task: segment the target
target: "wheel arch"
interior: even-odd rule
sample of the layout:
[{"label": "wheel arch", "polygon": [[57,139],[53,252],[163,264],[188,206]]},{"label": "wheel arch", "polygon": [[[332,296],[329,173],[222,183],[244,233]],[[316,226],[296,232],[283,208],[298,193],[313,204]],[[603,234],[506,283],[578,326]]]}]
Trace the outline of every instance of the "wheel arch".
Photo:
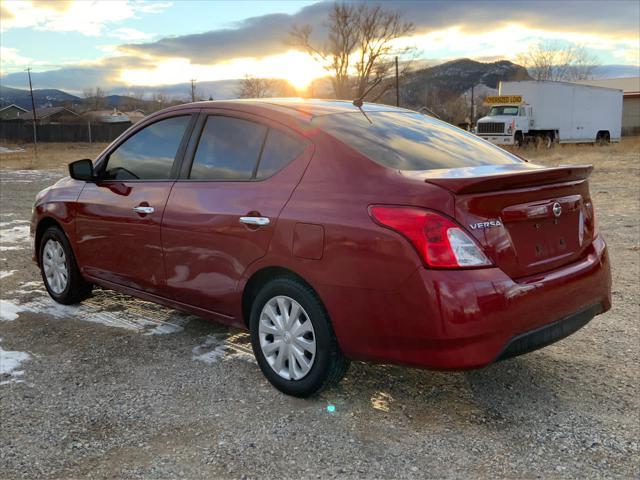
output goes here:
[{"label": "wheel arch", "polygon": [[260,289],[270,281],[279,277],[285,277],[294,278],[309,287],[320,298],[319,294],[312,284],[299,274],[289,268],[277,266],[268,266],[255,271],[249,278],[245,284],[242,293],[241,305],[243,322],[248,329],[249,326],[251,310],[251,306]]},{"label": "wheel arch", "polygon": [[49,228],[53,226],[60,228],[66,235],[66,233],[61,223],[52,217],[47,216],[40,219],[37,225],[35,234],[34,245],[34,251],[37,263],[40,267],[40,245],[45,231]]}]

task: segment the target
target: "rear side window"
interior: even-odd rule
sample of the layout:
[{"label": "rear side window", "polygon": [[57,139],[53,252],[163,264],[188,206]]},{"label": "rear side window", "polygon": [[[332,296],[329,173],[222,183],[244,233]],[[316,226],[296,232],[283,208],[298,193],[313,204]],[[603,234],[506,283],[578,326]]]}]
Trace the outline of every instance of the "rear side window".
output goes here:
[{"label": "rear side window", "polygon": [[267,138],[259,164],[256,178],[261,179],[267,178],[280,170],[300,155],[304,151],[306,144],[301,140],[275,129],[270,129]]},{"label": "rear side window", "polygon": [[191,117],[187,115],[161,120],[150,125],[135,133],[113,151],[109,156],[104,174],[104,179],[127,180],[161,180],[170,178],[173,164],[185,131]]},{"label": "rear side window", "polygon": [[267,127],[257,123],[236,118],[221,116],[209,116],[201,135],[192,166],[190,175],[190,179],[207,180],[248,180],[252,178],[265,138]]},{"label": "rear side window", "polygon": [[331,114],[317,117],[312,121],[323,130],[350,146],[377,163],[390,168],[407,171],[454,168],[501,164],[520,163],[518,158],[472,134],[425,115],[409,112],[367,112],[368,121],[362,113]]}]

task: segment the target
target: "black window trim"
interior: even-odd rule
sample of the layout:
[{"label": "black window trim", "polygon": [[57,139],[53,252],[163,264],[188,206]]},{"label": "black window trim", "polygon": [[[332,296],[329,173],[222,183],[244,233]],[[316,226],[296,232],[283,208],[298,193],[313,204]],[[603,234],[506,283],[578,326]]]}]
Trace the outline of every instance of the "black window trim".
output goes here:
[{"label": "black window trim", "polygon": [[[183,158],[178,177],[175,181],[184,182],[213,182],[218,183],[222,182],[227,183],[231,182],[242,183],[247,183],[262,182],[270,179],[303,155],[309,148],[312,142],[301,135],[284,126],[275,126],[270,122],[261,121],[259,117],[240,111],[238,116],[227,110],[221,111],[200,111]],[[258,158],[251,177],[247,179],[193,179],[189,178],[197,149],[206,124],[207,119],[213,116],[224,117],[228,117],[255,123],[264,126],[266,130],[260,150]],[[262,157],[263,152],[271,129],[276,129],[303,142],[306,146],[301,153],[283,167],[267,177],[257,178],[257,173]]]},{"label": "black window trim", "polygon": [[[97,182],[101,184],[124,183],[144,183],[173,182],[178,179],[181,165],[190,139],[193,133],[200,112],[182,112],[178,111],[173,115],[162,115],[150,122],[140,126],[131,132],[120,138],[108,151],[101,155],[96,163],[99,167]],[[175,156],[168,178],[162,179],[108,179],[102,178],[110,157],[112,153],[127,141],[140,132],[148,127],[159,122],[179,117],[186,117],[190,117]]]}]

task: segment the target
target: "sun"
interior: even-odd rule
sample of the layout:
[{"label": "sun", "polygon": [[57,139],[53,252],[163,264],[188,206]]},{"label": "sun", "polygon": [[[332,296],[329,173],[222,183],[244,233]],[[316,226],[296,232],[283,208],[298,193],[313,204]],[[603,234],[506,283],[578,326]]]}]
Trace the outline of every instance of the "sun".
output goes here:
[{"label": "sun", "polygon": [[306,90],[313,81],[328,74],[321,64],[305,53],[295,50],[289,50],[286,53],[267,57],[257,62],[256,69],[260,72],[259,76],[273,78],[283,78],[297,90],[302,91]]}]

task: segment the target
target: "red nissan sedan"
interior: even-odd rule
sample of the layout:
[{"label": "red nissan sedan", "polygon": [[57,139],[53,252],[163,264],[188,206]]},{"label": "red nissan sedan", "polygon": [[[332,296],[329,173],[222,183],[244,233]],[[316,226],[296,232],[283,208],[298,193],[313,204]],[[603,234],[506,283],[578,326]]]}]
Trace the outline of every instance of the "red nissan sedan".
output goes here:
[{"label": "red nissan sedan", "polygon": [[36,259],[49,294],[59,303],[73,304],[89,295],[94,284],[248,330],[261,371],[275,387],[288,394],[304,397],[342,379],[351,359],[395,363],[433,369],[473,369],[542,347],[573,333],[610,306],[610,267],[604,239],[599,232],[587,181],[592,166],[542,167],[527,162],[451,125],[409,110],[367,103],[361,109],[347,101],[266,100],[192,103],[163,110],[135,125],[110,145],[95,161],[82,160],[69,164],[70,176],[37,195],[32,222]]}]

